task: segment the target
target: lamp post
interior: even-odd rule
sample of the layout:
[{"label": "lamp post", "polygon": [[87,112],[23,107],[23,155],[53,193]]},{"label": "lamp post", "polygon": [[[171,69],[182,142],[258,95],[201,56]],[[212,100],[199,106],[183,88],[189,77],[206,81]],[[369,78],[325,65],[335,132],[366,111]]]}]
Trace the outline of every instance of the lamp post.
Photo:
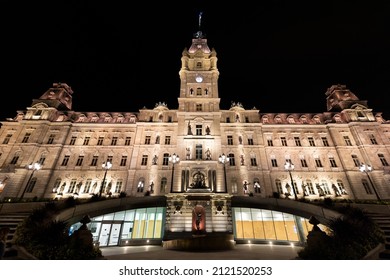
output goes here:
[{"label": "lamp post", "polygon": [[99,197],[101,197],[105,183],[107,172],[112,167],[112,163],[109,161],[107,161],[102,164],[102,168],[105,169],[103,180],[99,191]]},{"label": "lamp post", "polygon": [[369,171],[370,173],[372,170],[372,166],[370,165],[366,165],[363,163],[362,163],[359,168],[360,171],[366,173],[367,176],[373,189],[378,200],[381,201],[381,200],[374,184],[369,175]]},{"label": "lamp post", "polygon": [[223,154],[219,156],[219,161],[222,165],[223,163],[224,179],[224,191],[226,194],[227,190],[227,183],[226,170],[226,166],[225,166],[228,161],[229,163],[229,157],[228,157],[224,154]]},{"label": "lamp post", "polygon": [[41,169],[42,165],[38,162],[34,163],[30,163],[26,168],[29,170],[32,170],[31,174],[23,191],[19,200],[22,200],[27,189],[28,188],[32,178],[35,172],[36,171]]},{"label": "lamp post", "polygon": [[170,191],[172,194],[173,190],[173,186],[174,172],[174,168],[175,164],[179,162],[179,156],[174,153],[169,157],[169,161],[172,162],[172,168],[171,183],[171,187]]},{"label": "lamp post", "polygon": [[293,191],[295,200],[299,200],[298,199],[295,188],[292,176],[291,171],[294,170],[294,163],[293,165],[291,161],[286,161],[284,166],[285,170],[289,172],[289,174],[290,178]]}]

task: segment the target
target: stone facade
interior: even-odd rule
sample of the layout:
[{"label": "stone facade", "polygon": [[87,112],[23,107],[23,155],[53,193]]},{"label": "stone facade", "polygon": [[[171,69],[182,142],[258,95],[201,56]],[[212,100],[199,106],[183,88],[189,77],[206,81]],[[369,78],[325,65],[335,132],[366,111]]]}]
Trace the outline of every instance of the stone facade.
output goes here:
[{"label": "stone facade", "polygon": [[[332,85],[325,94],[328,111],[321,113],[264,113],[255,108],[245,109],[240,102],[232,102],[230,109],[220,109],[220,99],[218,89],[217,55],[214,49],[210,49],[202,33],[198,32],[193,38],[191,46],[182,53],[180,75],[181,84],[177,109],[170,109],[165,103],[157,102],[154,108],[144,108],[136,112],[72,112],[72,88],[65,83],[55,83],[39,99],[34,99],[31,106],[17,112],[16,116],[1,122],[0,135],[0,200],[42,198],[63,199],[70,196],[87,199],[101,190],[104,196],[117,196],[124,193],[128,196],[166,195],[170,204],[181,201],[184,210],[190,213],[188,206],[195,201],[209,209],[207,213],[223,213],[218,204],[228,205],[231,196],[283,197],[294,198],[292,183],[298,198],[317,199],[328,197],[335,199],[390,199],[390,123],[382,118],[381,114],[368,107],[367,101],[361,100],[344,85]],[[26,168],[29,164],[38,162],[43,166],[38,171]],[[373,167],[369,172],[361,172],[359,168],[362,163]],[[294,164],[294,169],[287,172],[284,167],[286,161]],[[109,160],[113,166],[106,170],[101,165]],[[174,153],[179,157],[179,162],[172,163],[171,157]],[[223,164],[220,160],[223,154],[230,159]],[[229,219],[224,218],[228,228]]]}]

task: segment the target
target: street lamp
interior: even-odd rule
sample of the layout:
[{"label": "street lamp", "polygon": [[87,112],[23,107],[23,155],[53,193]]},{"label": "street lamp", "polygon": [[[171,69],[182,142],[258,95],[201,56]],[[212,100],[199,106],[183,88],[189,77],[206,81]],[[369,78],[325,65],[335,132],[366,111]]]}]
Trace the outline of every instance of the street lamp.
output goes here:
[{"label": "street lamp", "polygon": [[105,183],[107,172],[112,167],[112,163],[109,161],[107,161],[102,164],[102,168],[105,169],[103,180],[99,191],[99,197],[101,197]]},{"label": "street lamp", "polygon": [[381,201],[381,200],[378,193],[377,192],[377,191],[374,184],[369,175],[369,172],[373,171],[372,170],[372,166],[370,165],[366,165],[363,163],[362,163],[359,168],[360,171],[366,173],[367,176],[373,189],[378,200]]},{"label": "street lamp", "polygon": [[291,173],[292,170],[294,170],[294,165],[291,161],[287,160],[286,161],[284,167],[287,172],[288,170],[290,178],[293,191],[295,200],[298,200],[294,184],[293,179]]},{"label": "street lamp", "polygon": [[225,189],[224,191],[226,194],[227,190],[227,185],[226,168],[226,163],[229,162],[229,157],[228,157],[224,154],[223,154],[219,156],[219,161],[222,165],[223,163],[224,177],[224,189]]},{"label": "street lamp", "polygon": [[173,186],[174,172],[174,168],[175,164],[179,162],[179,156],[174,153],[169,157],[169,161],[172,162],[172,167],[171,184],[171,189],[170,191],[172,194],[173,190]]},{"label": "street lamp", "polygon": [[22,200],[26,191],[29,186],[35,172],[36,171],[41,169],[42,165],[38,162],[34,163],[30,163],[26,168],[29,170],[32,170],[31,174],[23,191],[21,195],[20,200]]}]

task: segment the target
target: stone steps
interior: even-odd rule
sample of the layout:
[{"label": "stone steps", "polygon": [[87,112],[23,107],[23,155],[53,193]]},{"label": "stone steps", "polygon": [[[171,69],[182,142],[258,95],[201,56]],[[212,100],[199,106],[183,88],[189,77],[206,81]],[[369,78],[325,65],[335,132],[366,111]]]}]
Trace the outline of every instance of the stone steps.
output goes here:
[{"label": "stone steps", "polygon": [[11,213],[7,214],[0,214],[0,228],[3,227],[8,227],[10,230],[7,236],[6,243],[6,247],[11,247],[14,241],[16,230],[19,224],[23,222],[30,214],[31,213]]},{"label": "stone steps", "polygon": [[390,260],[390,215],[383,214],[377,213],[368,213],[368,217],[369,215],[378,225],[383,232],[384,234],[385,239],[385,243],[384,250],[383,251],[379,253],[379,259],[386,260]]}]

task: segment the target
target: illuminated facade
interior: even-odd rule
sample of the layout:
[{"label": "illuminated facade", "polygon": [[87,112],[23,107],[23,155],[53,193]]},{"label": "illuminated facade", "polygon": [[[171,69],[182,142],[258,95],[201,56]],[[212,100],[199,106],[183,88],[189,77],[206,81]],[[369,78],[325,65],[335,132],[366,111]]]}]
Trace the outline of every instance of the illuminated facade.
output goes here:
[{"label": "illuminated facade", "polygon": [[[245,239],[301,241],[307,230],[307,220],[290,213],[253,206],[234,205],[234,197],[246,197],[255,201],[268,198],[319,200],[323,198],[377,200],[390,199],[390,124],[343,85],[333,85],[325,93],[328,111],[323,113],[264,113],[255,108],[247,109],[239,102],[232,103],[230,109],[221,109],[218,82],[217,53],[210,48],[204,35],[199,31],[194,35],[191,46],[183,51],[181,59],[180,86],[177,109],[171,109],[163,102],[158,102],[152,109],[144,108],[136,112],[72,112],[72,88],[65,83],[56,83],[24,110],[18,110],[16,116],[1,122],[0,137],[0,197],[2,201],[39,198],[64,199],[71,196],[81,199],[97,195],[105,197],[129,197],[162,196],[166,198],[166,207],[149,208],[140,206],[119,213],[107,213],[103,216],[91,217],[97,226],[99,219],[110,221],[109,234],[116,227],[119,232],[111,242],[108,235],[100,242],[108,245],[121,244],[133,238],[168,238],[178,233],[234,233],[236,239]],[[102,224],[96,227],[91,224],[97,241],[101,237]],[[33,173],[26,166],[38,162],[42,167]],[[136,223],[146,220],[153,220],[148,228]],[[284,233],[276,228],[289,228]],[[363,163],[371,169],[361,169]],[[272,221],[273,231],[266,221]],[[291,168],[285,169],[286,162]],[[121,222],[114,226],[116,219]]]}]

